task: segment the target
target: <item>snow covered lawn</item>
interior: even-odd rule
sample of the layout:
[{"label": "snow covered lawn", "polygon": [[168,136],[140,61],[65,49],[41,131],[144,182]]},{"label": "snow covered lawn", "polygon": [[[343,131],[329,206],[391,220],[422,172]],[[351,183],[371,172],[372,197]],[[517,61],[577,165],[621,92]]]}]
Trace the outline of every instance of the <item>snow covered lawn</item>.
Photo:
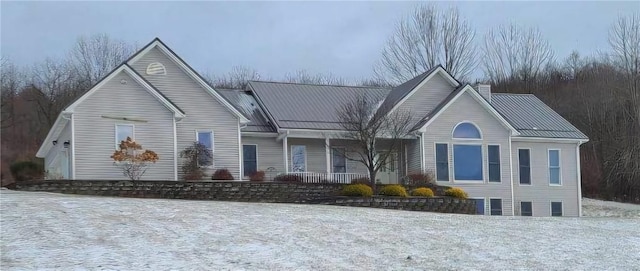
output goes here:
[{"label": "snow covered lawn", "polygon": [[72,270],[76,269],[161,270],[263,269],[296,270],[320,269],[324,270],[437,269],[596,269],[612,269],[627,270],[640,269],[640,219],[628,217],[539,218],[470,216],[360,208],[308,205],[273,204],[95,197],[0,190],[0,217],[1,270]]}]

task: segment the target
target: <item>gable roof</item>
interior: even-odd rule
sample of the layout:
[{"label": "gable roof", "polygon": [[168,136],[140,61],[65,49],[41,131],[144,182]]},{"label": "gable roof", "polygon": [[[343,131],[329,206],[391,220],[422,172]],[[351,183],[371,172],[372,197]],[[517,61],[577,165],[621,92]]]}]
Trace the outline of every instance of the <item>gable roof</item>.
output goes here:
[{"label": "gable roof", "polygon": [[495,93],[491,95],[491,103],[520,133],[520,137],[568,138],[575,139],[588,139],[588,137],[560,115],[535,96],[531,94],[517,94]]},{"label": "gable roof", "polygon": [[468,93],[484,108],[506,128],[511,131],[511,135],[519,135],[519,133],[515,127],[503,116],[483,97],[472,87],[468,83],[459,87],[450,94],[418,123],[414,128],[423,132],[424,132],[427,126],[431,123],[454,102],[464,93]]},{"label": "gable roof", "polygon": [[368,95],[376,101],[382,101],[391,90],[387,88],[307,84],[290,83],[259,81],[250,81],[248,87],[254,94],[260,105],[264,108],[265,112],[274,122],[278,128],[293,129],[342,130],[337,114],[338,109],[347,101],[353,100],[360,95]]},{"label": "gable roof", "polygon": [[450,82],[455,86],[459,86],[461,84],[444,69],[441,65],[438,65],[417,76],[400,85],[393,88],[389,93],[380,107],[380,110],[387,111],[378,113],[388,113],[392,111],[411,95],[418,87],[422,82],[426,81],[430,78],[437,73],[441,73]]},{"label": "gable roof", "polygon": [[255,98],[250,92],[239,89],[222,89],[218,88],[217,91],[223,95],[227,100],[250,120],[246,127],[242,128],[242,131],[257,132],[274,132],[276,131],[274,127],[266,117]]},{"label": "gable roof", "polygon": [[189,76],[205,89],[205,91],[219,101],[229,110],[240,119],[240,123],[246,123],[250,120],[244,115],[210,85],[206,81],[202,76],[198,73],[162,41],[157,37],[129,58],[125,63],[134,63],[152,49],[156,47],[182,68],[188,76]]}]

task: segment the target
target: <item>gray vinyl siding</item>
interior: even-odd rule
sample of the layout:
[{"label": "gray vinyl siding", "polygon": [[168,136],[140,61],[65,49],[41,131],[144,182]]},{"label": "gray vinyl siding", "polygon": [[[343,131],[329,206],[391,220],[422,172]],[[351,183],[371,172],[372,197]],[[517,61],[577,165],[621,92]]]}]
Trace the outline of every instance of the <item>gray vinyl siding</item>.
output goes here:
[{"label": "gray vinyl siding", "polygon": [[[240,166],[239,161],[240,157],[239,140],[238,136],[239,130],[238,118],[218,100],[211,95],[200,85],[175,63],[171,60],[158,49],[154,48],[141,58],[130,65],[157,88],[170,100],[186,113],[186,117],[177,123],[177,147],[178,153],[196,141],[196,130],[213,130],[214,138],[214,169],[227,168],[237,180],[240,176]],[[152,62],[161,62],[165,67],[167,75],[146,75],[146,67]],[[182,174],[180,171],[180,179]]]},{"label": "gray vinyl siding", "polygon": [[405,149],[407,153],[406,158],[407,156],[407,173],[417,173],[422,171],[421,164],[420,140],[421,139],[415,139],[413,140],[405,140]]},{"label": "gray vinyl siding", "polygon": [[[424,140],[425,169],[435,169],[435,143],[447,143],[449,152],[449,172],[450,182],[438,182],[438,184],[463,188],[472,198],[485,198],[486,204],[489,198],[501,198],[503,202],[503,215],[511,215],[513,206],[511,200],[511,175],[509,143],[510,131],[485,109],[468,93],[464,93],[427,127]],[[453,144],[481,144],[483,160],[483,182],[455,182],[454,177]],[[501,183],[488,183],[487,145],[500,145]],[[464,121],[469,121],[477,125],[481,131],[483,140],[452,140],[452,131],[457,124]],[[485,213],[490,213],[487,204]]]},{"label": "gray vinyl siding", "polygon": [[399,107],[398,109],[410,111],[412,115],[417,121],[425,116],[430,112],[455,89],[443,76],[437,73],[418,89],[403,103]]},{"label": "gray vinyl siding", "polygon": [[288,141],[288,150],[287,148],[289,170],[290,172],[292,167],[291,156],[291,146],[296,145],[302,145],[306,146],[306,172],[326,173],[326,164],[325,139],[316,139],[294,138],[289,138]]},{"label": "gray vinyl siding", "polygon": [[283,141],[276,141],[276,137],[260,137],[242,136],[242,144],[253,144],[257,145],[257,166],[258,170],[266,171],[264,173],[272,172],[267,170],[270,168],[274,168],[273,173],[281,173],[285,172],[284,160],[283,151]]},{"label": "gray vinyl siding", "polygon": [[[577,143],[518,142],[513,140],[512,147],[514,192],[514,196],[516,204],[516,215],[520,215],[520,201],[528,201],[532,202],[533,216],[550,216],[550,201],[563,201],[563,216],[579,216],[578,201],[578,175],[576,151]],[[561,186],[549,186],[548,153],[548,149],[560,149],[560,158]],[[518,148],[530,149],[531,165],[531,185],[520,185],[519,180],[519,169]]]},{"label": "gray vinyl siding", "polygon": [[[134,124],[134,139],[145,149],[153,150],[160,157],[158,162],[149,166],[142,179],[151,180],[174,180],[173,123],[173,113],[169,110],[126,73],[121,72],[76,107],[74,117],[76,163],[76,179],[126,179],[120,169],[113,165],[113,161],[110,157],[115,150],[115,124]],[[147,122],[118,120],[102,117],[103,115],[112,116],[121,116],[134,119],[144,120]],[[121,84],[121,80],[126,80],[126,84]]]},{"label": "gray vinyl siding", "polygon": [[[351,160],[347,160],[346,163],[346,172],[349,173],[357,173],[368,174],[368,170],[366,166],[362,163],[358,161]],[[347,140],[330,140],[330,145],[333,147],[348,146],[354,144],[352,143],[351,143]],[[350,152],[346,155],[355,159],[356,158],[358,154],[354,152]],[[333,165],[333,161],[331,160],[331,161],[331,165]],[[331,159],[334,158],[331,155]],[[332,166],[331,169],[333,171]]]},{"label": "gray vinyl siding", "polygon": [[[46,155],[44,161],[45,170],[49,170],[51,165],[54,161],[56,157],[60,152],[64,150],[64,142],[68,141],[71,142],[71,123],[69,120],[65,126],[56,140],[57,140],[58,144],[52,146],[49,151]],[[70,179],[72,175],[72,167],[71,163],[72,159],[72,150],[71,146],[67,150],[68,155],[69,175]]]}]

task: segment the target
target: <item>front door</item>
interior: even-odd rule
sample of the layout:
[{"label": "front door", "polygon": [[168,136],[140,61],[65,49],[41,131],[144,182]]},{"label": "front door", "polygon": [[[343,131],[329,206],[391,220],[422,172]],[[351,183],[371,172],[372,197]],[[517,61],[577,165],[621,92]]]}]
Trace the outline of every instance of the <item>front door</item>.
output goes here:
[{"label": "front door", "polygon": [[243,176],[248,177],[250,176],[257,171],[257,146],[255,145],[243,145]]},{"label": "front door", "polygon": [[378,172],[376,178],[377,182],[384,184],[398,184],[398,159],[397,153],[393,152],[387,157],[386,161],[384,161],[382,166]]}]

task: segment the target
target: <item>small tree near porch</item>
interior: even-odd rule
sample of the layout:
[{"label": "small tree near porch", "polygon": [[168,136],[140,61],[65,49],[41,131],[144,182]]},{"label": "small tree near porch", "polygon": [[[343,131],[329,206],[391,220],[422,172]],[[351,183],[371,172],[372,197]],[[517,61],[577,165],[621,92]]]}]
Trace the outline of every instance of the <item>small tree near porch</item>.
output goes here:
[{"label": "small tree near porch", "polygon": [[[345,102],[336,112],[339,120],[343,129],[347,131],[342,138],[349,140],[353,143],[346,147],[343,154],[346,159],[358,162],[364,165],[368,170],[370,183],[374,191],[376,190],[376,177],[379,170],[386,165],[386,161],[396,152],[400,149],[402,139],[407,138],[410,134],[412,120],[410,112],[401,110],[392,111],[379,109],[379,101],[368,95],[360,95],[352,100]],[[385,148],[377,148],[383,140],[385,144]]]},{"label": "small tree near porch", "polygon": [[132,180],[139,180],[146,171],[149,164],[156,163],[159,159],[158,155],[154,151],[148,150],[143,150],[142,146],[134,141],[129,137],[128,137],[119,144],[119,149],[115,151],[111,157],[114,161],[114,165],[120,168],[125,176]]}]

